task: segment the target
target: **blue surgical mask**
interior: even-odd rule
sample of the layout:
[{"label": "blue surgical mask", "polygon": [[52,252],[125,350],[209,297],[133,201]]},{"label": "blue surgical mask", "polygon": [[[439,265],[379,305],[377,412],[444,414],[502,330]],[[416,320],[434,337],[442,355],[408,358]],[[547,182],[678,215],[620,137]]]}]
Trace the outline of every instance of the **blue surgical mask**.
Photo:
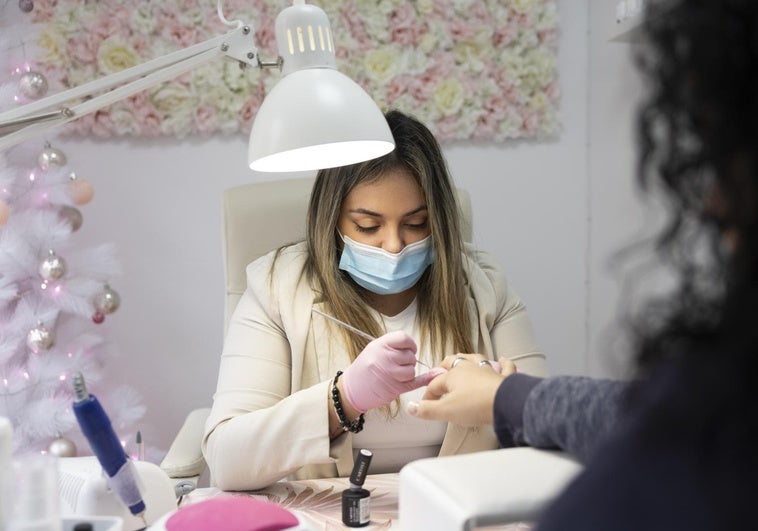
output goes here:
[{"label": "blue surgical mask", "polygon": [[357,284],[374,293],[383,295],[400,293],[414,286],[431,263],[433,254],[430,235],[420,241],[406,246],[398,253],[391,253],[383,249],[357,242],[346,236],[341,236],[344,243],[339,265],[339,269],[346,271]]}]

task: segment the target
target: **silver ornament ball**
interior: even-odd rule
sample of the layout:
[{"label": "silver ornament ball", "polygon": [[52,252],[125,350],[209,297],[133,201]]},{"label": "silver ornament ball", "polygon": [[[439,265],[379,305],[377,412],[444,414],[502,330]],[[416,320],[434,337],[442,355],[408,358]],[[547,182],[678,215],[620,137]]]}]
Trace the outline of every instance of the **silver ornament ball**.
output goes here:
[{"label": "silver ornament ball", "polygon": [[32,0],[19,0],[18,4],[21,11],[25,13],[28,13],[32,11],[34,7],[34,4]]},{"label": "silver ornament ball", "polygon": [[30,71],[23,74],[19,81],[19,91],[25,98],[32,99],[38,99],[44,96],[48,90],[48,83],[45,77],[39,72]]},{"label": "silver ornament ball", "polygon": [[40,324],[28,332],[26,341],[27,345],[35,354],[41,351],[50,349],[54,343],[54,336],[47,328]]},{"label": "silver ornament ball", "polygon": [[47,449],[48,453],[60,457],[77,457],[77,450],[76,445],[66,437],[60,436],[49,443]]},{"label": "silver ornament ball", "polygon": [[104,291],[95,297],[95,307],[97,311],[103,314],[112,314],[120,307],[120,298],[119,294],[108,286],[105,286]]},{"label": "silver ornament ball", "polygon": [[43,170],[48,168],[51,166],[64,166],[67,162],[67,158],[62,150],[48,146],[46,146],[38,157],[38,164]]},{"label": "silver ornament ball", "polygon": [[68,222],[71,226],[73,232],[77,231],[82,225],[83,221],[83,217],[80,211],[73,207],[66,205],[62,205],[59,210],[58,215],[59,213],[60,218]]},{"label": "silver ornament ball", "polygon": [[67,265],[64,259],[58,256],[51,250],[48,257],[43,260],[38,269],[40,276],[47,281],[60,279],[67,272]]}]

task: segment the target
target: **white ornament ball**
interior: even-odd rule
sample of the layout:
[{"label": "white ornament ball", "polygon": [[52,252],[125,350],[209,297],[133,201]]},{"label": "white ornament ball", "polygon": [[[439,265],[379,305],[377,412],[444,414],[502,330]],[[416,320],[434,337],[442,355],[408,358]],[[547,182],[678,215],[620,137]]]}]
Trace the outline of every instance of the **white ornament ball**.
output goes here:
[{"label": "white ornament ball", "polygon": [[96,296],[95,299],[94,304],[97,311],[103,314],[112,314],[120,307],[120,297],[118,293],[107,285],[104,290],[104,291]]},{"label": "white ornament ball", "polygon": [[60,457],[77,457],[77,449],[75,443],[62,435],[50,442],[47,448],[48,453]]},{"label": "white ornament ball", "polygon": [[46,146],[38,157],[38,164],[43,170],[48,168],[51,166],[64,166],[67,162],[66,154],[59,149],[48,146]]},{"label": "white ornament ball", "polygon": [[59,279],[64,276],[67,270],[67,265],[64,259],[55,254],[51,249],[48,256],[39,266],[38,271],[41,277],[47,281]]},{"label": "white ornament ball", "polygon": [[28,346],[35,354],[41,351],[50,349],[54,343],[54,336],[45,326],[40,324],[28,332],[26,341]]},{"label": "white ornament ball", "polygon": [[31,71],[25,73],[20,77],[19,84],[19,91],[25,98],[34,100],[42,97],[48,92],[48,83],[44,75],[38,72]]}]

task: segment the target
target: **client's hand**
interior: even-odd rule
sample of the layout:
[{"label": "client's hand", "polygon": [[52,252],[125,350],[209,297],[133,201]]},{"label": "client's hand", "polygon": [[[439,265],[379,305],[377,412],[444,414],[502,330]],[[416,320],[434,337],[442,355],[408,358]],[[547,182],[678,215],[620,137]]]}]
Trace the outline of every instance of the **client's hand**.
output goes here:
[{"label": "client's hand", "polygon": [[398,331],[386,334],[370,342],[343,374],[341,381],[345,399],[356,409],[361,412],[388,404],[401,394],[428,384],[430,380],[443,371],[439,368],[415,377],[415,371],[417,346],[414,340],[404,332]]},{"label": "client's hand", "polygon": [[500,358],[499,363],[500,373],[496,372],[493,364],[480,355],[461,354],[446,357],[442,364],[449,371],[431,381],[421,401],[408,403],[407,410],[409,414],[423,419],[442,420],[465,426],[493,424],[493,411],[495,395],[499,386],[506,377],[516,372],[515,364],[505,358]]}]

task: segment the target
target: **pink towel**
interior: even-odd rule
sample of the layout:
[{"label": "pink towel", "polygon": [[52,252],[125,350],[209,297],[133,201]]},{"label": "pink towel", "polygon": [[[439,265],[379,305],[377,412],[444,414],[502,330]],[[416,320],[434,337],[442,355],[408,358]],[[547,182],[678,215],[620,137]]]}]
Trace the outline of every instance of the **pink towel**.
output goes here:
[{"label": "pink towel", "polygon": [[298,525],[299,521],[291,512],[275,504],[265,501],[243,496],[225,496],[210,499],[181,508],[167,520],[165,526],[167,531],[277,531],[287,529]]}]

